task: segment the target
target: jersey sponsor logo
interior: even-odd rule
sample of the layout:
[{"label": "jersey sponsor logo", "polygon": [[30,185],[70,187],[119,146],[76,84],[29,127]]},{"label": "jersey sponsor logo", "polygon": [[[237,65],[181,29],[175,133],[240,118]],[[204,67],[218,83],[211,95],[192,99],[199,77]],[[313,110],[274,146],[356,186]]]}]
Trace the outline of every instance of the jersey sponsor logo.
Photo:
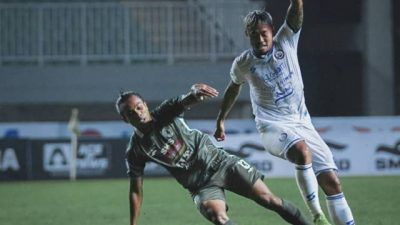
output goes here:
[{"label": "jersey sponsor logo", "polygon": [[265,81],[270,82],[271,82],[282,76],[283,76],[285,69],[286,68],[284,63],[280,63],[273,68],[271,68],[269,72],[265,73]]},{"label": "jersey sponsor logo", "polygon": [[275,93],[275,104],[277,103],[281,100],[282,100],[291,95],[295,92],[294,91],[292,87],[287,87],[280,91],[278,89]]},{"label": "jersey sponsor logo", "polygon": [[14,149],[12,148],[8,148],[3,151],[0,150],[0,171],[8,171],[6,170],[19,171],[20,169],[20,164],[19,164],[17,156]]},{"label": "jersey sponsor logo", "polygon": [[265,85],[270,88],[272,89],[273,96],[275,104],[278,104],[278,102],[288,97],[293,95],[295,93],[292,82],[293,72],[288,71],[287,67],[285,63],[280,63],[272,67],[267,68],[266,70],[270,72],[263,73],[265,74],[261,77],[263,77]]},{"label": "jersey sponsor logo", "polygon": [[188,161],[192,155],[195,150],[188,148],[183,140],[178,138],[175,134],[172,127],[163,127],[160,132],[162,136],[161,138],[156,137],[152,137],[153,145],[147,149],[149,150],[143,150],[147,155],[154,160],[164,165],[182,168],[188,168],[189,166]]},{"label": "jersey sponsor logo", "polygon": [[278,50],[274,53],[274,57],[279,60],[283,59],[285,56],[285,55],[283,51],[284,50]]},{"label": "jersey sponsor logo", "polygon": [[278,79],[278,78],[283,77],[283,78],[278,81],[281,85],[286,82],[290,81],[292,77],[293,72],[290,72],[287,68],[286,64],[282,62],[283,63],[275,64],[275,62],[272,66],[271,64],[266,65],[266,67],[260,66],[259,64],[251,66],[249,70],[250,72],[251,73],[262,78],[265,82],[266,84],[271,83]]}]

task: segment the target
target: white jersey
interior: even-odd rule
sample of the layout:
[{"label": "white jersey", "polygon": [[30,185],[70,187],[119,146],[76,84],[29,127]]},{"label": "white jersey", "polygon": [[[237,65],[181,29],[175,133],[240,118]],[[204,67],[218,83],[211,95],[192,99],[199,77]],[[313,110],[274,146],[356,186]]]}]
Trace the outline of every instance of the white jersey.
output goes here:
[{"label": "white jersey", "polygon": [[273,48],[262,58],[257,58],[253,53],[252,49],[246,50],[234,60],[231,68],[230,75],[233,82],[237,84],[241,84],[247,81],[250,87],[250,94],[253,110],[258,130],[262,133],[264,127],[271,123],[281,122],[285,123],[300,122],[309,122],[310,118],[305,104],[302,77],[298,61],[297,52],[297,48],[300,32],[294,33],[290,27],[285,22],[281,27],[275,36],[273,42]]}]

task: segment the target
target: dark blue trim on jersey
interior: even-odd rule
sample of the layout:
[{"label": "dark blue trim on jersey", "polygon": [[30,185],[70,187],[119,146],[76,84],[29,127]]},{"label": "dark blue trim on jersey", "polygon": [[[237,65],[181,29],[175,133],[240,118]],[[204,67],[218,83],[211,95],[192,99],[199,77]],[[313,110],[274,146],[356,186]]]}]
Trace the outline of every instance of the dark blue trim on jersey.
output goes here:
[{"label": "dark blue trim on jersey", "polygon": [[344,194],[342,193],[339,194],[330,196],[327,196],[326,199],[329,200],[335,200],[339,199],[344,198]]},{"label": "dark blue trim on jersey", "polygon": [[337,169],[333,168],[327,168],[329,169],[325,169],[318,171],[315,172],[316,175],[320,175],[319,174],[331,171],[337,172]]},{"label": "dark blue trim on jersey", "polygon": [[296,143],[299,141],[303,140],[305,139],[299,138],[298,138],[294,140],[289,143],[285,149],[284,155],[285,153],[285,158],[287,158],[287,154],[289,149]]},{"label": "dark blue trim on jersey", "polygon": [[346,225],[355,225],[355,224],[354,220],[353,220],[346,222]]},{"label": "dark blue trim on jersey", "polygon": [[300,141],[298,140],[302,140],[302,138],[298,138],[294,140],[289,143],[287,147],[287,149],[288,151],[290,147],[291,148],[294,144],[294,143]]}]

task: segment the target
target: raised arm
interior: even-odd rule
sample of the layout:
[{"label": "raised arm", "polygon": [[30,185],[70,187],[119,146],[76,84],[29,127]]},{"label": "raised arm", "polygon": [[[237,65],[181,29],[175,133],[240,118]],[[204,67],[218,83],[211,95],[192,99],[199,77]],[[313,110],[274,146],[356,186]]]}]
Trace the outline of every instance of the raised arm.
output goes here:
[{"label": "raised arm", "polygon": [[303,21],[303,14],[304,16],[303,7],[303,0],[291,0],[291,3],[288,9],[287,16],[286,14],[286,19],[287,23],[292,30],[296,33],[301,29]]},{"label": "raised arm", "polygon": [[216,130],[214,134],[215,139],[218,141],[222,141],[225,139],[225,135],[224,122],[229,113],[237,99],[237,98],[240,93],[241,89],[241,85],[235,83],[231,81],[228,85],[225,91],[223,99],[218,116],[216,122]]},{"label": "raised arm", "polygon": [[130,183],[129,199],[130,205],[130,225],[137,225],[138,223],[143,196],[143,192],[142,188],[143,186],[143,182],[142,177],[139,177],[135,178],[131,178]]},{"label": "raised arm", "polygon": [[195,84],[191,86],[190,92],[185,95],[182,100],[182,104],[183,104],[185,108],[189,108],[190,106],[209,98],[217,97],[219,93],[218,92],[217,90],[210,86],[205,84]]}]

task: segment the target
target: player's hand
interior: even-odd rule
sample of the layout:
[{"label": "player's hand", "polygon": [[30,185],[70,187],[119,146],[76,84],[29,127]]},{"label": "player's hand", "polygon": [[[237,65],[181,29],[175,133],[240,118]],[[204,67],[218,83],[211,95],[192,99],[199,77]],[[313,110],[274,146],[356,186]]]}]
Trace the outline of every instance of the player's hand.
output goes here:
[{"label": "player's hand", "polygon": [[222,122],[218,122],[220,123],[217,123],[217,125],[216,129],[214,133],[214,137],[218,142],[226,140],[225,139],[225,131],[224,124]]},{"label": "player's hand", "polygon": [[200,100],[204,100],[206,98],[212,98],[217,97],[219,93],[217,90],[210,86],[205,84],[199,83],[201,84],[196,84],[192,85],[191,89],[191,93],[198,99]]}]

